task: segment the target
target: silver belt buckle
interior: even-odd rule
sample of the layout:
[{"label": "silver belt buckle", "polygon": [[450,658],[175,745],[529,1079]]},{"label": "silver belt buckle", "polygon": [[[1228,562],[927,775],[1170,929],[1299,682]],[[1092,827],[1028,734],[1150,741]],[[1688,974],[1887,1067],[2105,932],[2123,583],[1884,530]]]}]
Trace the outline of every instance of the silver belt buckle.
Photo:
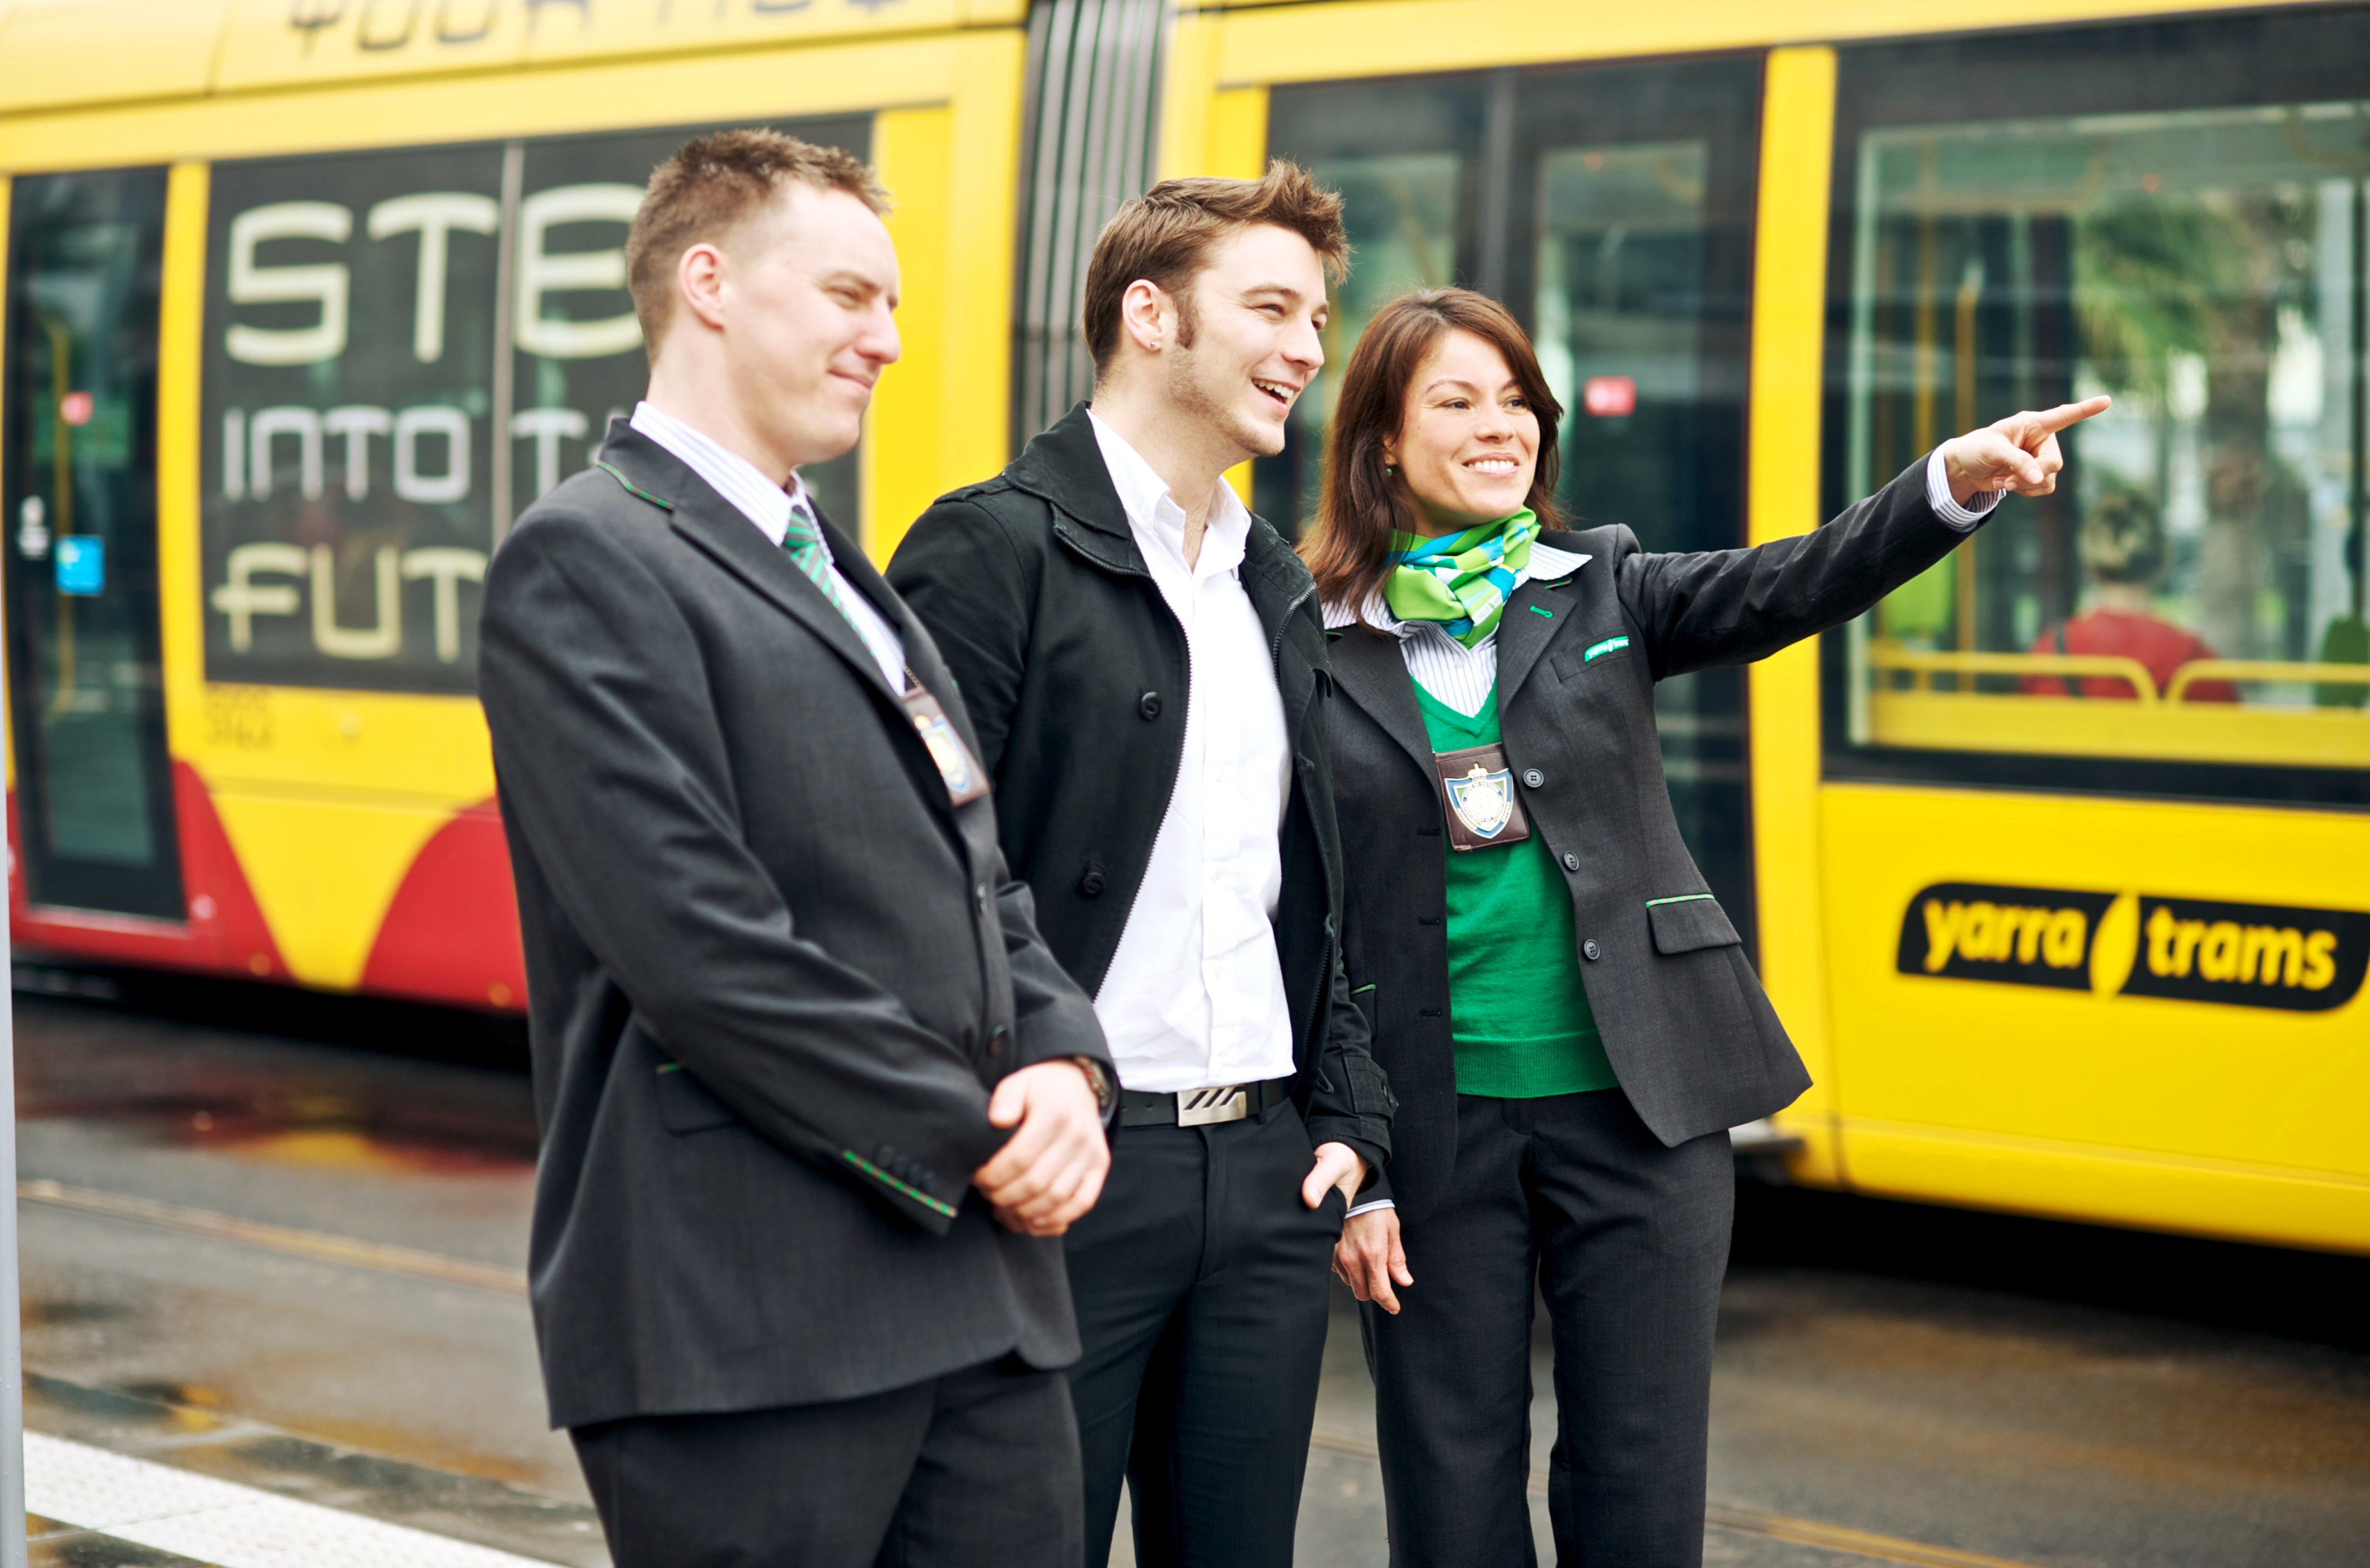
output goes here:
[{"label": "silver belt buckle", "polygon": [[1247,1089],[1243,1084],[1204,1087],[1178,1093],[1178,1126],[1188,1127],[1231,1122],[1248,1117],[1249,1111]]}]

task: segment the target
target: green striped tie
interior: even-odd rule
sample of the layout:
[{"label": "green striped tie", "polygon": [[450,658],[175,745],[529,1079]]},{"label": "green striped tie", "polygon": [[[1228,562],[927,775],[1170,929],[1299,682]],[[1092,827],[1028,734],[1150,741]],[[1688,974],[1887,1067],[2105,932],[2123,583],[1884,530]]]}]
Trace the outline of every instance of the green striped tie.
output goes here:
[{"label": "green striped tie", "polygon": [[819,525],[802,500],[792,502],[782,548],[841,613],[854,623],[834,585]]}]

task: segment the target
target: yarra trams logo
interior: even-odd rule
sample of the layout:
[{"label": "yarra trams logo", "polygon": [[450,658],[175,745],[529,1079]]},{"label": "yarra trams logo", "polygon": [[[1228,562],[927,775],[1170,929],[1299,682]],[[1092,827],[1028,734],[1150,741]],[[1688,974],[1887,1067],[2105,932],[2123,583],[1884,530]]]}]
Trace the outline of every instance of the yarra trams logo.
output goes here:
[{"label": "yarra trams logo", "polygon": [[2089,991],[2100,996],[2140,996],[2302,1012],[2331,1011],[2354,998],[2370,966],[2370,913],[2199,900],[2140,893],[2115,894],[1947,882],[1926,887],[1911,899],[1900,929],[1896,969],[1906,974]]}]

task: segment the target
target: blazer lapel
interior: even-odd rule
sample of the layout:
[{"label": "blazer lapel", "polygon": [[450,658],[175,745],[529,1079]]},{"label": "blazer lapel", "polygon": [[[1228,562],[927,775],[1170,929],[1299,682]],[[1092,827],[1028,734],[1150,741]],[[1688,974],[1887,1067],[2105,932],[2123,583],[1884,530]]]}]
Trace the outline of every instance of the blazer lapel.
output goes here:
[{"label": "blazer lapel", "polygon": [[1432,776],[1433,752],[1411,678],[1397,639],[1353,626],[1330,639],[1329,661],[1335,683],[1404,750],[1428,780]]},{"label": "blazer lapel", "polygon": [[1509,599],[1497,632],[1498,660],[1497,700],[1500,712],[1504,712],[1553,640],[1573,618],[1577,599],[1569,589],[1574,574],[1569,573],[1554,580],[1526,579]]},{"label": "blazer lapel", "polygon": [[[678,501],[671,519],[676,532],[760,595],[800,622],[853,667],[874,689],[894,701],[900,693],[890,689],[875,658],[848,619],[800,569],[748,519],[693,475],[694,487]],[[846,576],[846,555],[835,542],[833,548]]]}]

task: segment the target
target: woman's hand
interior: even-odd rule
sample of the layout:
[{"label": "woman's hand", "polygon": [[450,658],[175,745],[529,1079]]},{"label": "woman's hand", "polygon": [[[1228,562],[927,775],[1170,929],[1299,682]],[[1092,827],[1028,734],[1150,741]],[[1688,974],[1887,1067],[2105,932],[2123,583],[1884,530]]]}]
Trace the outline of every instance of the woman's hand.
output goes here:
[{"label": "woman's hand", "polygon": [[1413,1285],[1401,1242],[1400,1226],[1396,1208],[1379,1208],[1346,1219],[1334,1253],[1334,1271],[1362,1301],[1372,1301],[1395,1316],[1400,1309],[1392,1284],[1404,1288]]},{"label": "woman's hand", "polygon": [[2028,498],[2052,494],[2064,463],[2056,434],[2071,425],[2105,411],[2111,400],[2101,395],[2044,411],[2023,411],[1944,443],[1941,451],[1945,473],[1953,498],[1963,507],[1976,495],[2010,489]]}]

